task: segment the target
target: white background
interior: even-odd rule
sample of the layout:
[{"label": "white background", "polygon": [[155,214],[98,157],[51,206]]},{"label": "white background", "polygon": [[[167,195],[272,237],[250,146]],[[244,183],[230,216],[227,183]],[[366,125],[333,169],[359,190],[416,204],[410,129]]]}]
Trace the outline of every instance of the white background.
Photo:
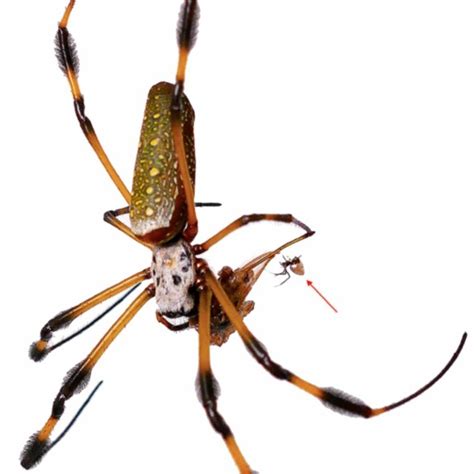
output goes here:
[{"label": "white background", "polygon": [[[472,3],[468,1],[233,1],[203,1],[199,39],[190,59],[186,89],[196,111],[197,200],[221,200],[223,208],[200,210],[200,242],[241,214],[255,212],[291,212],[318,232],[287,254],[302,255],[307,273],[340,310],[336,316],[298,276],[279,288],[270,272],[263,276],[252,293],[257,308],[246,321],[277,361],[316,384],[340,387],[375,407],[398,400],[432,378],[450,358],[464,330],[472,330],[474,255],[472,161],[474,120]],[[44,424],[63,375],[88,352],[118,313],[38,365],[28,360],[27,349],[49,317],[148,265],[149,253],[101,221],[103,211],[124,205],[76,124],[68,85],[55,64],[52,41],[65,1],[3,2],[0,8],[0,42],[2,46],[0,191],[2,195],[2,344],[2,364],[0,473],[23,473],[16,459],[26,438]],[[270,377],[249,356],[236,335],[227,345],[212,352],[214,370],[222,389],[220,406],[251,466],[261,473],[473,473],[473,343],[469,338],[460,359],[442,381],[416,401],[371,421],[338,416],[298,389]],[[156,323],[150,303],[119,337],[97,366],[91,383],[104,379],[104,385],[69,435],[36,469],[39,474],[98,472],[229,473],[237,472],[219,436],[212,431],[193,391],[197,360],[197,333],[172,334]],[[81,58],[80,82],[94,126],[119,173],[130,184],[147,89],[158,80],[173,81],[177,59],[175,28],[180,1],[78,1],[70,24]],[[236,266],[298,234],[298,229],[263,223],[239,232],[208,253],[209,262],[217,270],[224,264]],[[84,393],[69,401],[63,422],[68,421],[84,398]]]}]

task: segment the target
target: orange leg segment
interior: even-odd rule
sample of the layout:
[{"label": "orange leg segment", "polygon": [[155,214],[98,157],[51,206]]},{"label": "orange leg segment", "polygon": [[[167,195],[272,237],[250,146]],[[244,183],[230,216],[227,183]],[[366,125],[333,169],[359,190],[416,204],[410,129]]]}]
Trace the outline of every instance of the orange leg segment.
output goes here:
[{"label": "orange leg segment", "polygon": [[131,211],[130,210],[129,206],[127,206],[122,208],[114,210],[110,210],[105,212],[103,217],[105,222],[106,222],[122,232],[129,237],[139,243],[145,246],[150,249],[154,249],[154,245],[143,241],[138,238],[133,232],[130,227],[117,218],[119,216],[127,214]]},{"label": "orange leg segment", "polygon": [[314,234],[314,232],[307,225],[293,217],[291,214],[248,214],[240,217],[227,226],[203,243],[192,246],[195,254],[199,254],[204,252],[224,238],[236,230],[248,224],[263,221],[271,221],[287,223],[296,225],[302,228],[306,233],[304,238],[308,237]]},{"label": "orange leg segment", "polygon": [[66,327],[75,319],[95,306],[105,301],[140,282],[151,277],[150,269],[147,268],[129,277],[91,297],[79,304],[67,310],[61,312],[53,318],[42,328],[39,340],[31,345],[29,354],[32,359],[36,361],[42,360],[48,353],[48,343],[54,332]]},{"label": "orange leg segment", "polygon": [[182,127],[180,119],[181,113],[181,98],[184,90],[184,86],[186,67],[189,53],[194,45],[197,33],[199,14],[199,6],[197,0],[185,0],[181,10],[178,22],[178,36],[179,56],[176,79],[171,108],[171,125],[173,138],[181,181],[185,196],[187,208],[187,226],[183,233],[184,240],[191,242],[197,234],[198,230],[198,224],[194,201],[194,187],[190,175],[185,152]]},{"label": "orange leg segment", "polygon": [[219,395],[219,386],[212,372],[210,361],[210,321],[211,293],[207,288],[201,292],[199,300],[199,368],[197,382],[197,387],[199,398],[205,410],[209,420],[212,426],[223,438],[229,451],[241,474],[250,474],[253,472],[241,452],[237,444],[230,428],[224,419],[217,410],[217,399]]}]

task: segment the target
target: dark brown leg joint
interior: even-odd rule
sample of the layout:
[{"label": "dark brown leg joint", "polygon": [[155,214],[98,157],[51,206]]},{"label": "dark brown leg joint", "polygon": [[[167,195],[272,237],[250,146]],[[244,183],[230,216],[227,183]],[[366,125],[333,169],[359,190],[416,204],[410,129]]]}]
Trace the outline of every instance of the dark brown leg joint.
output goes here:
[{"label": "dark brown leg joint", "polygon": [[260,364],[277,379],[289,381],[293,375],[289,370],[285,369],[278,364],[272,361],[266,349],[261,342],[257,340],[253,335],[248,341],[245,341],[245,345],[251,354],[257,361]]},{"label": "dark brown leg joint", "polygon": [[230,429],[224,419],[217,410],[217,399],[219,395],[219,387],[217,381],[210,370],[198,375],[197,386],[198,397],[200,400],[205,410],[212,427],[225,438],[232,434]]}]

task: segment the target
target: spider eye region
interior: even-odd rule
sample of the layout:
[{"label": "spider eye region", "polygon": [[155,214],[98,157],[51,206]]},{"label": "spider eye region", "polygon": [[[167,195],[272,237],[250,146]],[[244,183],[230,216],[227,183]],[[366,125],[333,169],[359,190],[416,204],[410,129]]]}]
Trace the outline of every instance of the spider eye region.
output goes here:
[{"label": "spider eye region", "polygon": [[195,282],[196,274],[194,257],[189,246],[185,241],[180,239],[180,240],[161,246],[157,246],[153,251],[153,256],[151,268],[155,287],[157,309],[159,313],[170,318],[189,315],[193,312],[195,305],[195,300],[193,291],[191,291]]}]

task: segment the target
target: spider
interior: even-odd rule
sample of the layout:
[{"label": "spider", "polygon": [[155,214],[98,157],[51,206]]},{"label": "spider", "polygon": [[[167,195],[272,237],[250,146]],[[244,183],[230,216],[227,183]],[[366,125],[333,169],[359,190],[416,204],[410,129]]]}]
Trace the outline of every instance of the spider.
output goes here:
[{"label": "spider", "polygon": [[303,263],[301,260],[301,256],[295,257],[288,259],[283,255],[283,261],[279,262],[282,268],[282,272],[273,274],[276,276],[287,276],[278,286],[282,285],[292,277],[288,271],[288,267],[291,272],[297,275],[302,276],[305,272]]},{"label": "spider", "polygon": [[[40,339],[29,348],[32,360],[40,361],[57,346],[51,344],[53,333],[67,326],[91,308],[145,280],[152,280],[125,310],[90,353],[68,372],[53,402],[51,413],[43,427],[30,437],[21,455],[21,464],[26,470],[37,464],[56,441],[50,441],[50,436],[65,410],[67,400],[85,388],[98,361],[117,336],[145,304],[152,299],[156,300],[156,317],[167,329],[178,332],[194,326],[199,334],[199,366],[196,384],[199,398],[211,425],[221,436],[240,473],[248,474],[254,472],[241,451],[231,429],[218,409],[218,385],[211,368],[210,345],[223,345],[233,332],[237,332],[250,354],[265,370],[278,379],[286,381],[320,400],[326,406],[340,413],[368,418],[374,417],[398,407],[420,395],[440,379],[460,354],[467,336],[464,334],[456,351],[440,373],[417,391],[397,402],[374,408],[338,389],[319,387],[294,374],[274,361],[265,347],[249,330],[243,319],[253,310],[253,302],[246,301],[246,297],[271,259],[288,247],[313,235],[311,228],[289,214],[248,214],[240,217],[200,244],[192,244],[199,231],[194,198],[195,159],[193,131],[194,112],[184,92],[185,75],[188,56],[195,43],[198,25],[199,9],[197,0],[184,0],[178,22],[179,58],[175,84],[161,82],[151,87],[146,106],[131,193],[110,162],[85,111],[85,104],[78,81],[78,59],[75,44],[67,28],[75,0],[70,0],[59,23],[56,39],[56,51],[60,66],[70,84],[76,116],[87,139],[126,202],[127,206],[104,213],[105,221],[150,250],[152,254],[151,265],[50,319],[40,332]],[[273,250],[262,254],[236,270],[224,266],[217,278],[201,255],[234,231],[250,223],[270,221],[292,224],[303,230],[302,234]],[[129,214],[130,227],[118,218]]]}]

